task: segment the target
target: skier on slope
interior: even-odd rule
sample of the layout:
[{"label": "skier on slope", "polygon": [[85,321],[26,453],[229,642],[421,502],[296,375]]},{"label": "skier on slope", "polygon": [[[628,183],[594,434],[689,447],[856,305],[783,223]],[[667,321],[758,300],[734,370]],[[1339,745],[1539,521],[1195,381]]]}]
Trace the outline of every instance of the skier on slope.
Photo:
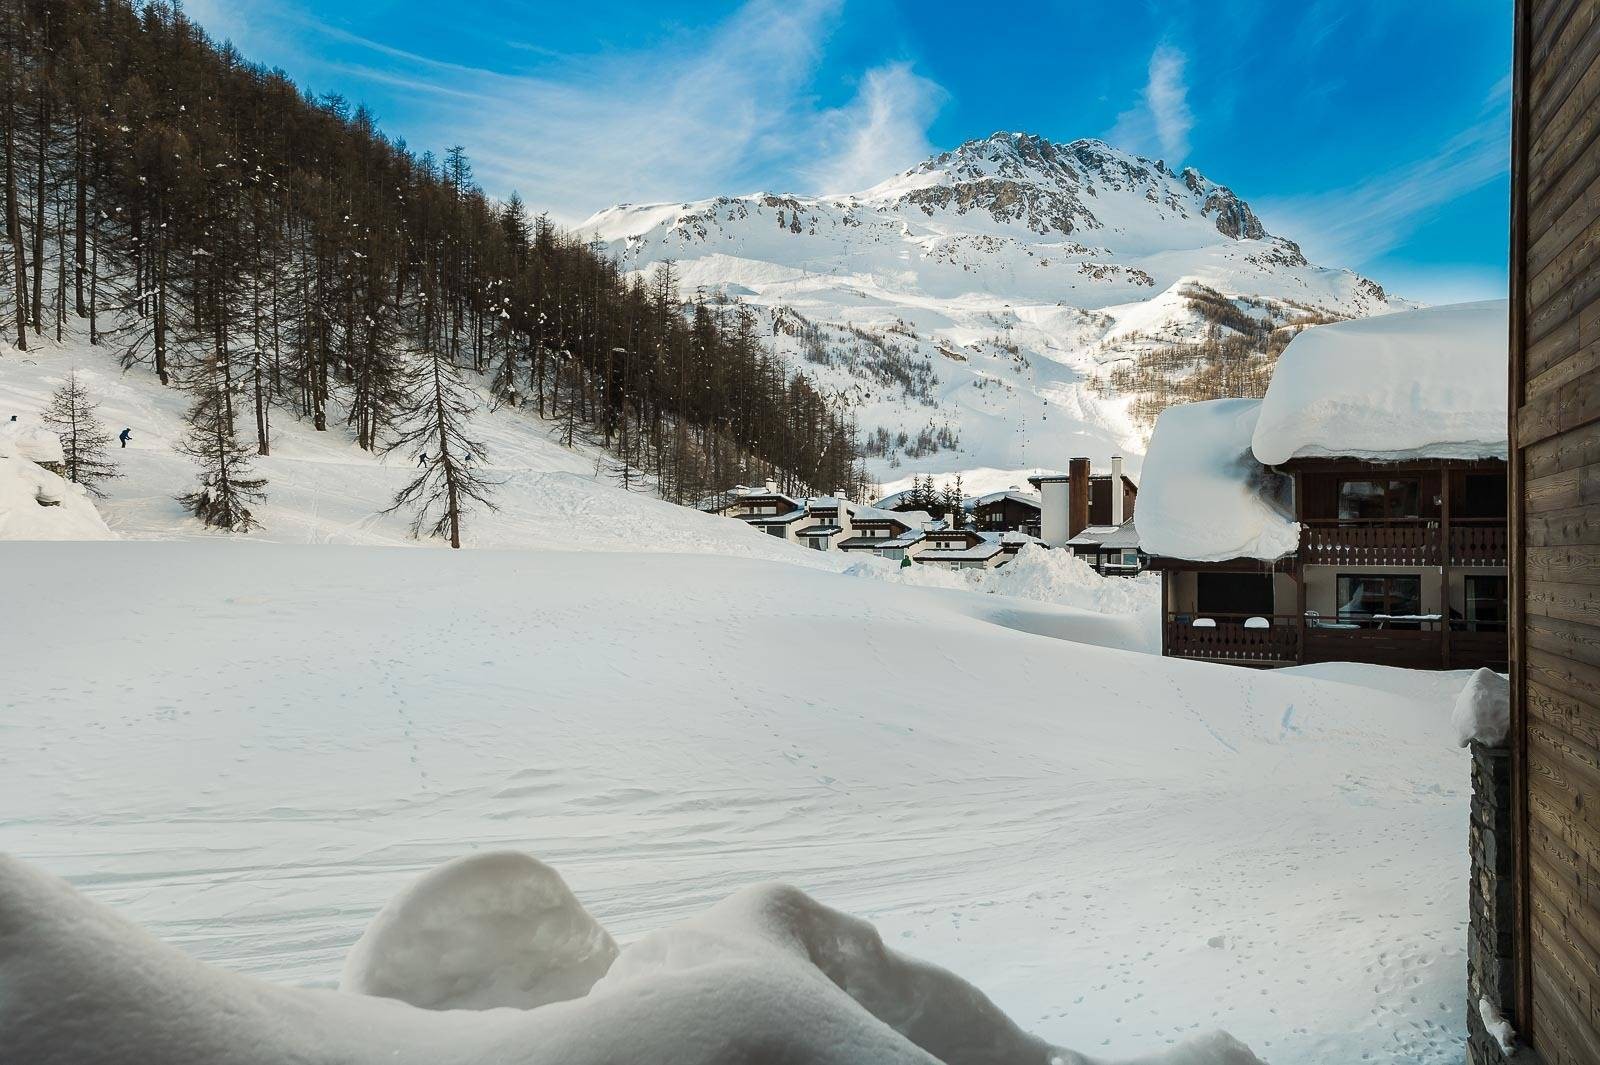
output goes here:
[{"label": "skier on slope", "polygon": [[131,436],[131,428],[125,427],[120,433],[118,438],[122,448],[126,448]]}]

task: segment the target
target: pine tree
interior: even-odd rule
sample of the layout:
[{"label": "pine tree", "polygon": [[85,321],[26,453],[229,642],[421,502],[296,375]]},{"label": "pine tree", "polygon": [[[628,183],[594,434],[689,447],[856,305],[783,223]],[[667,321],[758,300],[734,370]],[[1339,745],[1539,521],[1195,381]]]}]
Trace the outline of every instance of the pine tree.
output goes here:
[{"label": "pine tree", "polygon": [[418,454],[420,467],[416,477],[397,493],[388,513],[407,507],[417,508],[412,524],[413,535],[420,536],[425,526],[431,536],[448,536],[452,548],[461,548],[462,516],[475,503],[495,509],[488,496],[495,485],[483,476],[481,464],[487,455],[483,444],[468,435],[468,421],[477,404],[457,369],[437,346],[424,351],[409,381],[410,415],[389,449]]},{"label": "pine tree", "polygon": [[200,468],[200,486],[197,491],[178,497],[178,501],[208,526],[241,533],[260,527],[246,504],[265,502],[265,479],[253,477],[250,462],[251,447],[239,443],[234,432],[226,370],[214,356],[202,363],[192,383],[197,398],[187,414],[189,432],[178,450],[192,458]]},{"label": "pine tree", "polygon": [[53,394],[49,405],[42,413],[42,421],[54,430],[61,439],[65,471],[69,480],[81,485],[95,496],[104,498],[104,494],[98,486],[101,482],[120,476],[108,455],[111,438],[95,415],[97,407],[73,370]]}]

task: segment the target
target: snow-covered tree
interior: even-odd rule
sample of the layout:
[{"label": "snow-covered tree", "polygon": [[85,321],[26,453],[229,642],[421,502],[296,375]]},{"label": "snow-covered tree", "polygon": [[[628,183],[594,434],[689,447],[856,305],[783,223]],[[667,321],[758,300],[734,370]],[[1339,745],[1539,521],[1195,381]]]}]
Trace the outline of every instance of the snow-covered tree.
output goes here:
[{"label": "snow-covered tree", "polygon": [[109,456],[110,437],[96,416],[97,407],[73,370],[52,395],[50,402],[41,415],[43,422],[55,432],[61,440],[65,473],[68,479],[82,486],[97,497],[105,496],[99,487],[101,482],[120,476]]}]

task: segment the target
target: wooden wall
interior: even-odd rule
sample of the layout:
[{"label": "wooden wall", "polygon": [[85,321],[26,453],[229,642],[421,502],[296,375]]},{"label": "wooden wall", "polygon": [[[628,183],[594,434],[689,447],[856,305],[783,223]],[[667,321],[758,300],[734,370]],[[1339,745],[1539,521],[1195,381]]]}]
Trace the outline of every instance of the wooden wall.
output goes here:
[{"label": "wooden wall", "polygon": [[1514,825],[1517,845],[1516,1025],[1550,1065],[1591,1065],[1600,1061],[1600,135],[1600,0],[1518,0],[1515,67],[1511,276],[1511,520]]}]

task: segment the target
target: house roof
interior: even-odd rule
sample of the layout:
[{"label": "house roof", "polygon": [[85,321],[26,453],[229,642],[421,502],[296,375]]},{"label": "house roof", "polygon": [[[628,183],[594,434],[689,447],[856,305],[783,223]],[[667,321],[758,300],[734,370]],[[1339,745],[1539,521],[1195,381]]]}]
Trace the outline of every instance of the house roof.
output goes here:
[{"label": "house roof", "polygon": [[1211,563],[1242,558],[1273,560],[1297,550],[1300,526],[1294,520],[1291,479],[1262,465],[1250,449],[1262,405],[1261,400],[1225,399],[1170,407],[1158,416],[1143,467],[1143,483],[1139,499],[1137,528],[1142,547],[1148,554]]},{"label": "house roof", "polygon": [[806,511],[802,509],[796,509],[787,513],[778,515],[766,515],[750,517],[743,519],[752,526],[780,525],[787,525],[806,517]]},{"label": "house roof", "polygon": [[1042,502],[1038,496],[1013,489],[980,496],[971,501],[971,505],[975,507],[987,506],[1008,500],[1037,510],[1041,508]]},{"label": "house roof", "polygon": [[722,510],[737,503],[748,502],[761,499],[770,499],[788,504],[791,508],[799,506],[799,501],[781,492],[769,491],[763,486],[759,487],[736,485],[726,492],[716,494],[701,500],[695,504],[696,509],[704,511],[715,511]]},{"label": "house roof", "polygon": [[841,527],[835,524],[818,524],[801,529],[795,535],[802,537],[817,537],[824,536],[831,537],[843,531]]},{"label": "house roof", "polygon": [[916,556],[918,561],[981,561],[989,559],[1000,553],[1003,549],[1001,542],[997,539],[986,539],[975,545],[959,549],[935,549],[925,550]]},{"label": "house roof", "polygon": [[1103,550],[1123,550],[1140,548],[1140,540],[1132,518],[1120,526],[1091,526],[1081,531],[1078,535],[1067,541],[1067,547],[1093,547]]},{"label": "house roof", "polygon": [[1298,458],[1339,457],[1379,460],[1506,458],[1507,446],[1508,302],[1500,300],[1425,308],[1309,328],[1293,339],[1277,360],[1250,442],[1255,459],[1270,466]]},{"label": "house roof", "polygon": [[881,537],[852,536],[837,542],[834,546],[841,550],[864,549],[875,549],[890,542],[890,538]]}]

